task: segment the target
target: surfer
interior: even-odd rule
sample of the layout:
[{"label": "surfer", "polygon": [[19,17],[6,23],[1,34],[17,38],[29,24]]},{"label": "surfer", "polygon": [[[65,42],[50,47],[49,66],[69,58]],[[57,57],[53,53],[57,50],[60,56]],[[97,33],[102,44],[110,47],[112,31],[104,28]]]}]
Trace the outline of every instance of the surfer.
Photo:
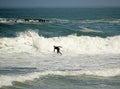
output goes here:
[{"label": "surfer", "polygon": [[63,48],[60,46],[55,46],[54,44],[54,53],[56,49],[57,50],[57,54],[61,54],[62,55],[61,51],[60,53],[60,48]]}]

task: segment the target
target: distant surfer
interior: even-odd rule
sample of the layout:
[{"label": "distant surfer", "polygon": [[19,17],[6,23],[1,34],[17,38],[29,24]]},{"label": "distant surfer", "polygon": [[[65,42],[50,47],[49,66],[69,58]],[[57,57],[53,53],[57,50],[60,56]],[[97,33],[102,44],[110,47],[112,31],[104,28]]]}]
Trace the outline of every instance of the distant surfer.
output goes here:
[{"label": "distant surfer", "polygon": [[63,48],[60,46],[55,46],[54,44],[54,53],[56,49],[57,53],[57,54],[61,54],[62,55],[61,51],[60,53],[60,48]]}]

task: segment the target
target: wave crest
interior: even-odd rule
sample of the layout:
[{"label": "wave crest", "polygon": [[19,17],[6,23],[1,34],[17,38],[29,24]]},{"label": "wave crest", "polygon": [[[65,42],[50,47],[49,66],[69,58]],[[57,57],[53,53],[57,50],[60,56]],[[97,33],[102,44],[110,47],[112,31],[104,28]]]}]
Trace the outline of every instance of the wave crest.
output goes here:
[{"label": "wave crest", "polygon": [[31,81],[35,79],[35,78],[39,78],[43,76],[52,75],[68,76],[72,76],[87,75],[98,76],[107,77],[111,77],[115,76],[120,75],[120,69],[107,69],[109,70],[104,70],[90,71],[81,71],[83,70],[79,71],[48,71],[38,72],[30,73],[23,75],[10,76],[4,75],[0,76],[0,87],[5,86],[11,86],[13,81],[24,82],[28,80]]},{"label": "wave crest", "polygon": [[[33,31],[29,31],[24,33],[19,34],[19,36],[15,38],[1,38],[0,41],[0,50],[4,50],[4,51],[9,49],[11,52],[14,51],[19,52],[23,51],[28,52],[33,52],[34,49],[36,49],[42,52],[46,52],[49,53],[53,51],[53,45],[58,45],[62,46],[62,50],[64,53],[71,54],[110,54],[108,53],[116,54],[120,54],[120,36],[109,37],[105,38],[96,37],[82,36],[71,35],[64,37],[58,37],[46,38],[42,36],[39,36],[37,32]],[[13,50],[10,50],[11,49]]]}]

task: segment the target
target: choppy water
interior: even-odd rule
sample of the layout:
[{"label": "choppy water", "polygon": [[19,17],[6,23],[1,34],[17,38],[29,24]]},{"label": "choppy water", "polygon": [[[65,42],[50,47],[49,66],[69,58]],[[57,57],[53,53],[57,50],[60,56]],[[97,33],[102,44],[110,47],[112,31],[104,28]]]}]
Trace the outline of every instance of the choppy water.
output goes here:
[{"label": "choppy water", "polygon": [[[41,9],[0,9],[0,85],[1,89],[74,89],[119,89],[120,87],[120,8],[106,8],[88,9],[83,8],[59,9],[48,9],[43,8]],[[58,55],[53,52],[53,45],[58,45],[62,46],[61,53],[62,51],[63,55]],[[38,21],[42,19],[47,21]]]}]

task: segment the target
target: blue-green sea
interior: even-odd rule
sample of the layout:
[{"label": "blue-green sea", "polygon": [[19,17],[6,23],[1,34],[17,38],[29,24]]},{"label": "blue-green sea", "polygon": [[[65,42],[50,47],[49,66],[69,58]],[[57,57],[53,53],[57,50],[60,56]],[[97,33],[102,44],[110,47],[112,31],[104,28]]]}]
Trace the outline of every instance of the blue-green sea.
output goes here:
[{"label": "blue-green sea", "polygon": [[[0,89],[120,89],[120,8],[28,8],[24,9],[24,8],[18,9],[12,8],[10,9],[0,9]],[[56,53],[56,51],[54,52],[54,46],[61,46],[60,50],[62,55]]]}]

